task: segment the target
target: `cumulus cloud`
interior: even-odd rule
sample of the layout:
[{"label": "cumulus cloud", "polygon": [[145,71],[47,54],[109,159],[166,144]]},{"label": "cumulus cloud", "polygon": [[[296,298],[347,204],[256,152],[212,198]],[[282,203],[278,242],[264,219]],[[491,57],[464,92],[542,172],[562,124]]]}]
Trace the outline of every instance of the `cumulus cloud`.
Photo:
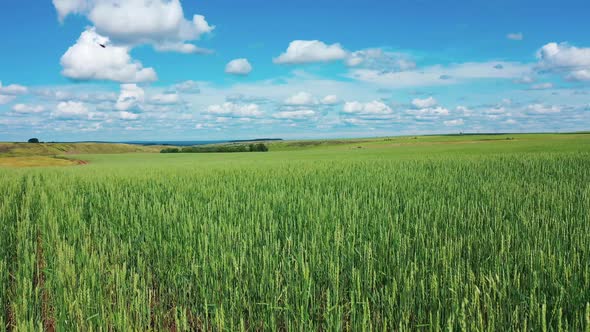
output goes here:
[{"label": "cumulus cloud", "polygon": [[508,33],[506,37],[511,40],[518,41],[520,41],[524,39],[524,37],[523,33],[519,32],[517,33]]},{"label": "cumulus cloud", "polygon": [[119,111],[118,114],[119,119],[127,121],[136,120],[139,118],[139,114],[134,113],[125,111]]},{"label": "cumulus cloud", "polygon": [[352,52],[346,59],[345,64],[350,67],[360,67],[384,71],[404,71],[413,69],[416,67],[416,63],[410,59],[407,55],[401,53],[387,52],[378,48],[373,49],[369,49]]},{"label": "cumulus cloud", "polygon": [[122,84],[120,94],[115,105],[115,109],[119,111],[123,111],[136,110],[141,109],[141,105],[145,99],[145,93],[143,89],[139,87],[135,84]]},{"label": "cumulus cloud", "polygon": [[409,110],[408,112],[415,115],[420,118],[421,117],[431,117],[446,116],[450,114],[449,110],[443,107],[437,106],[439,107],[433,107],[423,108],[416,110]]},{"label": "cumulus cloud", "polygon": [[208,123],[198,123],[195,125],[195,129],[199,130],[210,129],[218,129],[220,128],[216,128],[215,125]]},{"label": "cumulus cloud", "polygon": [[259,117],[263,115],[263,113],[257,104],[237,104],[228,102],[221,104],[217,104],[209,106],[207,110],[207,113],[218,116],[227,117],[245,118],[254,117]]},{"label": "cumulus cloud", "polygon": [[278,64],[299,64],[319,62],[327,62],[341,60],[345,59],[348,55],[348,52],[343,49],[340,44],[336,43],[337,44],[328,45],[323,42],[316,40],[293,40],[290,44],[285,52],[278,57],[274,59],[274,62]]},{"label": "cumulus cloud", "polygon": [[164,52],[174,52],[188,54],[209,54],[213,52],[210,50],[198,47],[196,45],[187,43],[163,43],[161,44],[157,44],[153,46],[157,51]]},{"label": "cumulus cloud", "polygon": [[306,109],[301,109],[303,110],[285,111],[284,111],[273,114],[273,117],[278,119],[291,120],[304,120],[312,118],[316,116],[316,112],[312,110]]},{"label": "cumulus cloud", "polygon": [[2,82],[0,80],[0,94],[5,95],[12,95],[10,96],[20,95],[28,93],[28,88],[24,86],[16,84],[12,84],[7,86],[3,86]]},{"label": "cumulus cloud", "polygon": [[0,95],[0,105],[8,104],[16,99],[16,96],[8,95]]},{"label": "cumulus cloud", "polygon": [[174,93],[167,93],[163,94],[157,94],[153,96],[150,100],[151,104],[162,105],[172,105],[177,104],[180,102],[180,98],[178,94]]},{"label": "cumulus cloud", "polygon": [[337,96],[335,95],[326,95],[321,101],[322,104],[325,105],[335,105],[339,103],[340,102]]},{"label": "cumulus cloud", "polygon": [[40,105],[17,104],[12,107],[12,108],[14,112],[21,114],[32,114],[41,113],[45,111],[45,107],[44,107]]},{"label": "cumulus cloud", "polygon": [[179,92],[194,94],[200,93],[199,84],[195,81],[189,80],[173,85],[173,89]]},{"label": "cumulus cloud", "polygon": [[554,42],[545,45],[539,50],[538,50],[536,55],[538,60],[538,68],[545,71],[560,73],[565,74],[566,79],[574,81],[585,81],[590,80],[590,48],[580,48],[564,43],[559,44]]},{"label": "cumulus cloud", "polygon": [[[61,64],[63,68],[62,74],[67,77],[76,80],[107,80],[119,82],[147,82],[154,81],[158,78],[153,68],[144,68],[141,63],[132,59],[129,53],[129,47],[116,46],[111,44],[109,38],[99,35],[94,28],[90,28],[83,32],[75,44],[68,49],[61,59]],[[107,46],[104,49],[100,44]]]},{"label": "cumulus cloud", "polygon": [[573,71],[569,74],[566,77],[567,80],[572,81],[590,81],[590,70],[588,69],[580,69],[582,70],[577,70]]},{"label": "cumulus cloud", "polygon": [[544,114],[554,113],[558,113],[561,112],[561,108],[557,106],[551,106],[540,104],[534,104],[527,106],[527,110],[531,113]]},{"label": "cumulus cloud", "polygon": [[28,93],[28,88],[24,86],[16,84],[12,84],[7,86],[3,86],[1,80],[0,82],[0,105],[7,104],[15,100],[17,95],[20,95]]},{"label": "cumulus cloud", "polygon": [[78,14],[82,13],[87,10],[89,3],[85,0],[52,0],[53,3],[57,11],[59,20],[63,21],[64,18],[70,14]]},{"label": "cumulus cloud", "polygon": [[351,102],[345,102],[342,112],[346,114],[367,115],[377,115],[375,116],[384,115],[389,115],[393,113],[392,109],[387,105],[380,101],[375,101],[364,103],[355,101]]},{"label": "cumulus cloud", "polygon": [[463,125],[464,123],[463,119],[454,119],[456,120],[452,120],[444,121],[444,125],[447,126],[456,126]]},{"label": "cumulus cloud", "polygon": [[285,105],[302,106],[310,105],[314,105],[317,104],[317,100],[310,93],[304,92],[300,92],[287,98],[284,102]]},{"label": "cumulus cloud", "polygon": [[70,14],[79,14],[88,18],[102,35],[108,36],[118,43],[123,43],[128,45],[153,44],[157,50],[172,51],[187,53],[200,53],[201,49],[187,42],[199,39],[203,35],[212,32],[214,27],[210,25],[202,15],[194,15],[191,20],[185,18],[183,9],[180,0],[52,0],[61,21]]},{"label": "cumulus cloud", "polygon": [[88,108],[86,107],[84,103],[80,102],[70,101],[66,101],[64,102],[60,102],[56,107],[55,111],[51,114],[54,118],[66,120],[77,119],[83,119],[88,118],[89,114]]},{"label": "cumulus cloud", "polygon": [[456,107],[456,114],[457,114],[468,117],[473,116],[474,114],[473,110],[468,107],[461,105],[460,105]]},{"label": "cumulus cloud", "polygon": [[515,83],[524,84],[530,84],[534,82],[535,82],[535,78],[532,77],[528,75],[525,75],[520,78],[519,78],[514,81]]},{"label": "cumulus cloud", "polygon": [[484,111],[485,114],[492,115],[497,115],[504,114],[506,111],[505,107],[499,106],[494,106],[496,107],[489,108],[485,110]]},{"label": "cumulus cloud", "polygon": [[[531,65],[512,62],[472,62],[470,63],[453,64],[446,66],[436,65],[414,70],[398,71],[386,71],[362,68],[358,69],[352,69],[348,74],[349,77],[359,81],[385,86],[389,88],[402,87],[444,85],[455,84],[470,80],[481,79],[517,79],[531,72]],[[499,65],[503,66],[501,70],[495,69]]]},{"label": "cumulus cloud", "polygon": [[505,125],[506,124],[512,125],[517,124],[517,123],[518,122],[513,119],[509,119],[505,121]]},{"label": "cumulus cloud", "polygon": [[236,59],[231,61],[226,65],[225,70],[226,73],[236,75],[247,75],[252,71],[252,67],[248,60],[244,58],[239,58],[241,59]]},{"label": "cumulus cloud", "polygon": [[387,51],[379,48],[367,49],[351,52],[347,51],[339,43],[329,45],[317,40],[296,40],[291,42],[286,52],[274,59],[274,62],[280,64],[299,64],[321,62],[327,62],[343,60],[344,64],[351,67],[375,70],[382,72],[393,72],[410,70],[415,68],[416,64],[408,55],[401,53]]},{"label": "cumulus cloud", "polygon": [[433,107],[433,106],[437,105],[437,103],[436,99],[432,97],[429,97],[425,99],[421,99],[417,98],[412,101],[412,105],[415,107],[420,109],[425,108]]}]

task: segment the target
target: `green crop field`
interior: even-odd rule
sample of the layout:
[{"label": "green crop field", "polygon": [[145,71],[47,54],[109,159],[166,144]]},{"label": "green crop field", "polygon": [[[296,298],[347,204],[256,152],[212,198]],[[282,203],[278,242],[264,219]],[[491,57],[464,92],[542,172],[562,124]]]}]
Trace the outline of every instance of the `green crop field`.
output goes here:
[{"label": "green crop field", "polygon": [[86,161],[88,165],[32,168],[0,167],[0,330],[114,331],[181,330],[248,331],[263,330],[389,331],[393,330],[544,331],[555,330],[590,331],[590,134],[457,136],[408,137],[361,140],[274,142],[267,153],[199,154],[140,153],[73,155],[66,157]]}]

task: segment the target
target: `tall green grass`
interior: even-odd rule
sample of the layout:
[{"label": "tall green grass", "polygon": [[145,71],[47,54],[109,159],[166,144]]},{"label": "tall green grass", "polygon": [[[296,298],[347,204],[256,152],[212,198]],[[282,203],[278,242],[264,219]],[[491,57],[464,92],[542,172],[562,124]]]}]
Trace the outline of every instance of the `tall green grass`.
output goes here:
[{"label": "tall green grass", "polygon": [[533,153],[455,154],[399,158],[360,153],[356,158],[293,158],[287,161],[274,158],[272,152],[263,156],[171,156],[139,156],[151,162],[97,162],[88,166],[58,169],[0,170],[0,324],[24,330],[39,330],[53,324],[57,330],[297,330],[364,331],[415,330],[535,330],[590,331],[590,154],[586,152],[537,152]]}]

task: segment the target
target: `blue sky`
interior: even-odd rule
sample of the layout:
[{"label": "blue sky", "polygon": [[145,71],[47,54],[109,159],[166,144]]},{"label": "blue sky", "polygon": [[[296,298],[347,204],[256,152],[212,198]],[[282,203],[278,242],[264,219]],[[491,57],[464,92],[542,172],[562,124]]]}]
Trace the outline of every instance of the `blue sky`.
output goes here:
[{"label": "blue sky", "polygon": [[590,5],[581,1],[449,1],[301,0],[297,1],[161,0],[20,0],[0,4],[0,141],[22,141],[34,136],[46,140],[180,140],[235,139],[265,136],[289,138],[344,137],[469,132],[577,131],[590,129],[590,23],[587,17]]}]

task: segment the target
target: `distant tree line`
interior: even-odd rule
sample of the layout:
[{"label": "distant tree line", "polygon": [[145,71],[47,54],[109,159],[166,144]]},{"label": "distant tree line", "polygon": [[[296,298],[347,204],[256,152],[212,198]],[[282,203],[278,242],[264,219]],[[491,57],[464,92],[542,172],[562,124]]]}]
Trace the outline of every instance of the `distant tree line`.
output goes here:
[{"label": "distant tree line", "polygon": [[162,153],[225,153],[248,152],[266,152],[270,149],[263,143],[256,143],[258,144],[253,144],[245,145],[247,144],[224,145],[200,146],[195,146],[180,148],[165,148],[160,151]]}]

